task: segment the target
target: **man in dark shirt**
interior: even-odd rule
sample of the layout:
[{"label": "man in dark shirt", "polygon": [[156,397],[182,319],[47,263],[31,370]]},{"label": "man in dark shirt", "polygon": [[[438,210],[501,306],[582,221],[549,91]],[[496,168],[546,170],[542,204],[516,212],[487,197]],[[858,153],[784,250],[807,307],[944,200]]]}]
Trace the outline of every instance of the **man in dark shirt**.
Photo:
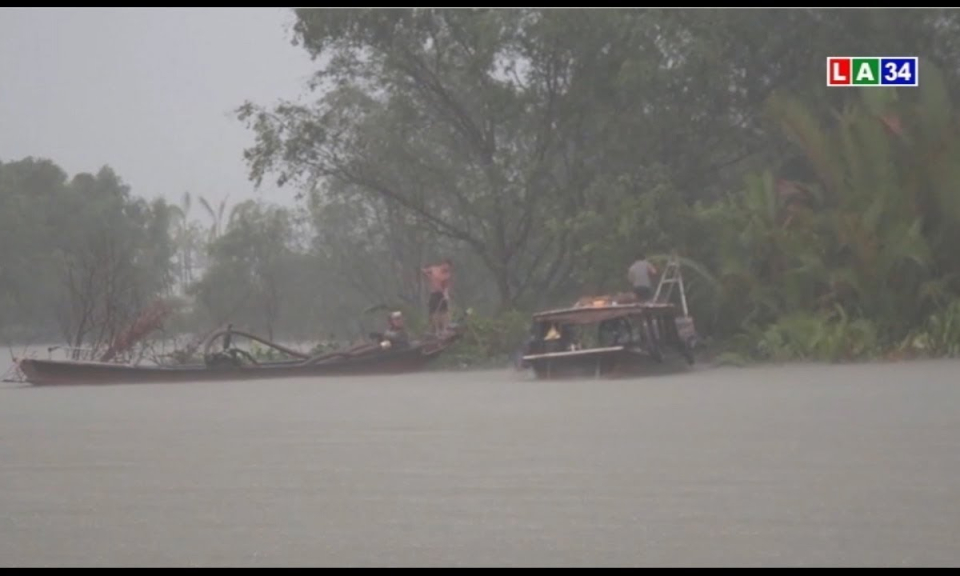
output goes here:
[{"label": "man in dark shirt", "polygon": [[388,319],[388,328],[383,334],[383,339],[381,343],[381,348],[403,348],[409,346],[409,336],[405,328],[404,319],[401,312],[396,311],[391,313]]}]

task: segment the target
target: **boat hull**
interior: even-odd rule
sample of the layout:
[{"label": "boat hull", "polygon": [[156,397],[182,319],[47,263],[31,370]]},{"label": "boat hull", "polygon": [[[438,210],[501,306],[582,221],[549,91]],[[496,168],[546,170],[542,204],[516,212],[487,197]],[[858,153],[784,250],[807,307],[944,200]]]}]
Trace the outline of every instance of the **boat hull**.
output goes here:
[{"label": "boat hull", "polygon": [[27,382],[36,386],[88,385],[227,381],[283,378],[394,374],[408,373],[423,370],[445,350],[453,341],[401,350],[385,351],[353,357],[334,359],[311,365],[298,362],[275,363],[241,366],[207,367],[203,365],[185,366],[135,366],[109,363],[47,360],[26,358],[17,362]]},{"label": "boat hull", "polygon": [[624,378],[656,373],[678,367],[687,366],[690,362],[682,361],[671,354],[661,355],[659,358],[644,351],[620,347],[616,349],[599,349],[579,351],[580,353],[563,353],[547,354],[525,357],[525,362],[532,370],[537,379],[592,378],[598,377],[611,378]]}]

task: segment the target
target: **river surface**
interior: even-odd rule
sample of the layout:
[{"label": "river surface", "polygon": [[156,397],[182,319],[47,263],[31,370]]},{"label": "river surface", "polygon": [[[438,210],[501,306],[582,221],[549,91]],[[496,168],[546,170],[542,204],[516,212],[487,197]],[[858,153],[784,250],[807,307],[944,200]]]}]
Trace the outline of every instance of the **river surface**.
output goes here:
[{"label": "river surface", "polygon": [[0,387],[0,566],[946,566],[960,564],[960,362],[939,361],[895,364],[702,369],[683,374],[612,381],[537,382],[509,370],[388,377],[58,388]]}]

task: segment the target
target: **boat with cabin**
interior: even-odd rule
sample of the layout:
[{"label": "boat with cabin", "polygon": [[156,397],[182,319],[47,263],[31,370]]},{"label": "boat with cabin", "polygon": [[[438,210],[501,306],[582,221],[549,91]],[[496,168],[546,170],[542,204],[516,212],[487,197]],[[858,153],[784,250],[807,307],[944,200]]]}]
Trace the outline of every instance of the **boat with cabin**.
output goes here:
[{"label": "boat with cabin", "polygon": [[[678,259],[674,257],[668,262],[653,298],[648,301],[638,301],[633,292],[582,298],[569,307],[538,312],[533,315],[527,343],[520,359],[521,368],[532,368],[537,378],[546,379],[569,377],[629,376],[641,374],[653,367],[680,358],[688,365],[694,364],[697,336],[693,320],[689,313]],[[679,287],[680,307],[669,301],[674,284]]]}]

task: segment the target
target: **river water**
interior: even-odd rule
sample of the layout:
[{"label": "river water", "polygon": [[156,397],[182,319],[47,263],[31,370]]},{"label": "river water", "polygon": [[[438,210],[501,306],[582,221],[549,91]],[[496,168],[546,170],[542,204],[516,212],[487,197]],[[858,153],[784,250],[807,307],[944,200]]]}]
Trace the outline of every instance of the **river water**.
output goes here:
[{"label": "river water", "polygon": [[509,370],[403,376],[93,387],[29,388],[5,383],[0,390],[0,566],[944,566],[960,564],[960,362],[941,361],[894,364],[701,369],[682,374],[622,380],[539,382]]}]

